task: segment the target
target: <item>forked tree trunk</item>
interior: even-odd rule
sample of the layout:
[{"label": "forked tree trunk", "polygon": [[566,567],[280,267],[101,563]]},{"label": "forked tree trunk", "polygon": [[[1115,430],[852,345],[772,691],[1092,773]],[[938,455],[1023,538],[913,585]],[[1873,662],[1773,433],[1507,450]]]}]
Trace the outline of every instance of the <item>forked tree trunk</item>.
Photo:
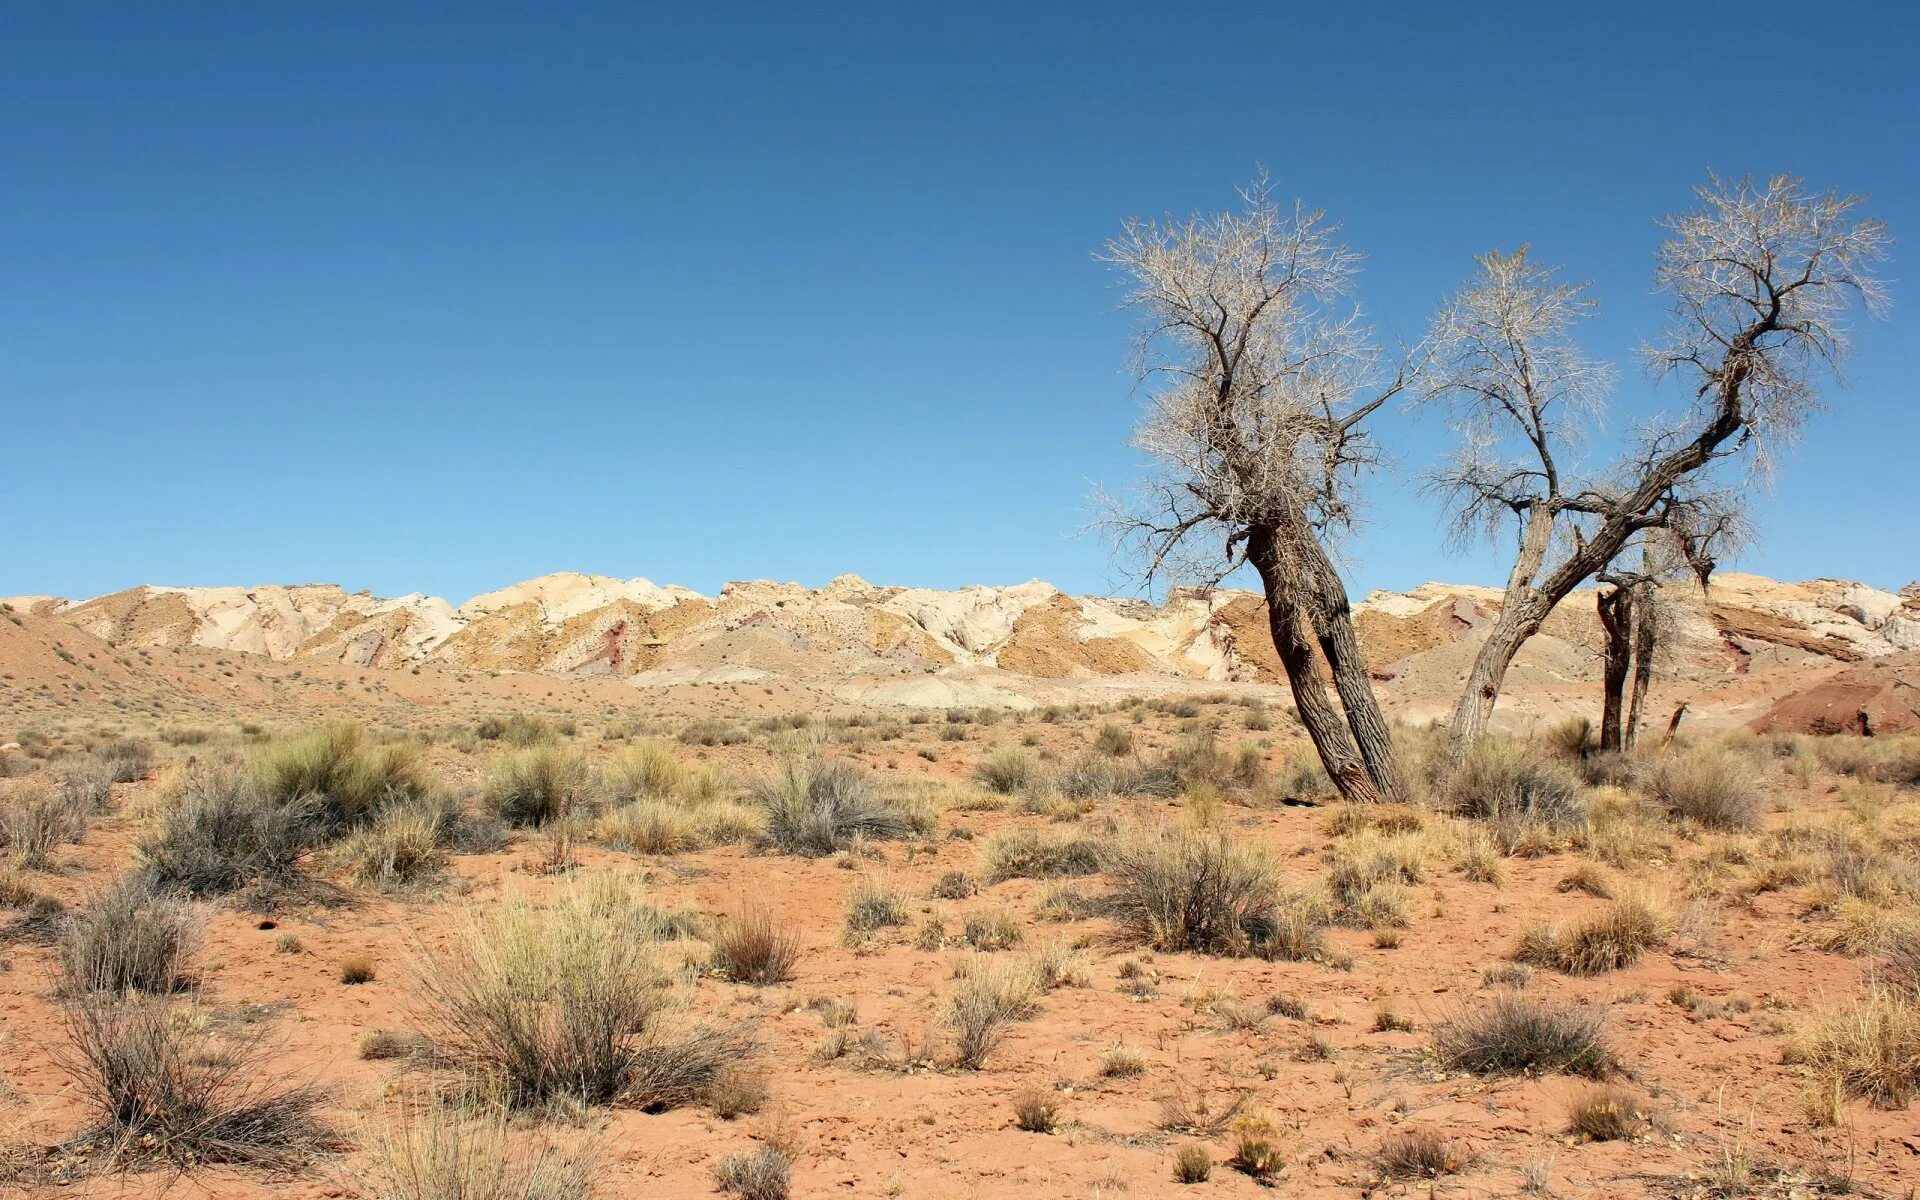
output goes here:
[{"label": "forked tree trunk", "polygon": [[1281,567],[1273,529],[1258,527],[1249,530],[1248,558],[1261,578],[1275,649],[1286,672],[1298,714],[1330,780],[1346,801],[1360,803],[1377,802],[1385,798],[1356,748],[1346,722],[1328,697],[1313,641],[1308,638],[1299,594]]},{"label": "forked tree trunk", "polygon": [[1369,776],[1382,799],[1398,802],[1403,796],[1397,776],[1390,728],[1379,705],[1353,622],[1350,599],[1335,567],[1312,532],[1302,529],[1298,540],[1306,592],[1303,604],[1330,670],[1351,733]]},{"label": "forked tree trunk", "polygon": [[1599,747],[1602,751],[1620,751],[1624,745],[1625,695],[1627,682],[1632,666],[1635,612],[1633,589],[1625,586],[1615,586],[1599,593],[1597,603],[1598,616],[1604,635],[1603,708],[1600,726]]}]

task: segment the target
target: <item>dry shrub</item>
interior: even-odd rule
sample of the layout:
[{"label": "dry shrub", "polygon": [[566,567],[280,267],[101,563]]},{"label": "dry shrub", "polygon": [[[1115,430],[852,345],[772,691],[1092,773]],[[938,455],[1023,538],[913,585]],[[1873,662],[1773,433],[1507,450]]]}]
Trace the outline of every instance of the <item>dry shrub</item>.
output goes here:
[{"label": "dry shrub", "polygon": [[256,759],[255,770],[269,797],[282,802],[306,801],[318,836],[329,838],[369,822],[387,806],[423,799],[431,788],[416,745],[405,743],[372,744],[358,725],[335,722],[313,732],[271,744]]},{"label": "dry shrub", "polygon": [[1281,906],[1272,859],[1261,849],[1238,846],[1223,832],[1164,829],[1133,831],[1108,845],[1103,862],[1116,887],[1109,906],[1119,926],[1138,940],[1160,950],[1231,954],[1257,953],[1274,942],[1280,930]]},{"label": "dry shrub", "polygon": [[1051,1134],[1057,1126],[1059,1114],[1059,1098],[1050,1090],[1030,1085],[1015,1093],[1013,1107],[1016,1127],[1022,1131]]},{"label": "dry shrub", "polygon": [[1471,1158],[1468,1152],[1449,1139],[1432,1130],[1410,1129],[1392,1134],[1382,1142],[1375,1155],[1376,1166],[1384,1178],[1391,1180],[1422,1178],[1430,1179],[1459,1172]]},{"label": "dry shrub", "polygon": [[1514,956],[1519,961],[1576,975],[1593,975],[1634,965],[1646,950],[1659,946],[1670,936],[1672,922],[1663,905],[1645,895],[1628,895],[1594,916],[1560,927],[1535,926],[1524,933]]},{"label": "dry shrub", "polygon": [[371,957],[363,953],[352,953],[342,958],[338,972],[339,981],[344,985],[355,986],[373,981],[377,974],[376,966]]},{"label": "dry shrub", "polygon": [[1269,1116],[1255,1112],[1247,1112],[1235,1117],[1229,1125],[1230,1149],[1228,1165],[1256,1180],[1267,1180],[1278,1174],[1285,1165],[1285,1138],[1282,1130]]},{"label": "dry shrub", "polygon": [[575,751],[548,746],[504,751],[490,762],[480,790],[480,800],[485,809],[499,819],[514,827],[538,827],[573,815],[591,806],[591,775],[584,757]]},{"label": "dry shrub", "polygon": [[667,799],[680,794],[689,785],[689,773],[665,742],[649,737],[617,753],[606,768],[605,775],[610,796],[616,802],[627,802],[638,799]]},{"label": "dry shrub", "polygon": [[861,878],[849,892],[843,918],[843,940],[849,945],[857,945],[872,933],[882,928],[906,925],[908,919],[904,901],[887,876],[883,874]]},{"label": "dry shrub", "polygon": [[594,1154],[584,1147],[559,1145],[542,1135],[514,1133],[504,1110],[495,1107],[473,1115],[464,1114],[432,1097],[413,1102],[392,1104],[382,1123],[370,1126],[364,1139],[368,1146],[374,1197],[378,1200],[587,1200],[595,1171]]},{"label": "dry shrub", "polygon": [[1505,991],[1484,1004],[1460,1012],[1433,1028],[1434,1050],[1446,1065],[1483,1075],[1503,1075],[1542,1070],[1602,1078],[1616,1067],[1616,1060],[1604,1037],[1604,1015],[1596,1011],[1566,1006]]},{"label": "dry shrub", "polygon": [[721,1192],[741,1200],[787,1200],[793,1154],[784,1148],[772,1145],[762,1145],[749,1153],[728,1155],[719,1160],[714,1169],[715,1186]]},{"label": "dry shrub", "polygon": [[470,912],[465,927],[449,947],[422,957],[414,999],[417,1027],[435,1043],[437,1058],[475,1079],[493,1083],[510,1104],[527,1105],[559,1100],[669,1107],[697,1097],[724,1068],[752,1053],[752,1040],[743,1030],[672,1032],[667,1019],[681,998],[652,953],[660,915],[629,886],[611,879],[568,889],[548,908],[538,908],[523,896],[510,894],[495,905]]},{"label": "dry shrub", "polygon": [[1764,807],[1757,771],[1752,759],[1719,746],[1702,746],[1662,760],[1654,769],[1648,785],[1650,796],[1673,816],[1688,819],[1704,827],[1721,830],[1745,830],[1757,827]]},{"label": "dry shrub", "polygon": [[973,770],[973,778],[988,790],[1001,795],[1009,795],[1031,789],[1040,779],[1038,764],[1031,754],[1018,747],[1007,746],[998,748],[980,759]]},{"label": "dry shrub", "polygon": [[440,844],[447,817],[444,810],[425,801],[390,806],[370,825],[351,834],[337,849],[337,856],[357,883],[367,886],[404,888],[435,878],[447,862],[447,854]]},{"label": "dry shrub", "polygon": [[595,841],[634,853],[670,855],[698,851],[712,844],[708,831],[695,812],[675,802],[658,799],[640,799],[604,813],[594,823],[592,834]]},{"label": "dry shrub", "polygon": [[1210,1178],[1213,1165],[1211,1152],[1205,1144],[1194,1142],[1185,1142],[1176,1149],[1173,1156],[1173,1175],[1176,1182],[1187,1185],[1193,1185],[1206,1182]]},{"label": "dry shrub", "polygon": [[14,803],[0,811],[0,844],[9,850],[14,868],[41,869],[46,866],[53,850],[62,844],[79,841],[84,835],[87,823],[86,812],[68,797],[36,780],[24,788],[16,790]]},{"label": "dry shrub", "polygon": [[1587,788],[1577,773],[1565,762],[1519,740],[1493,735],[1481,739],[1445,781],[1444,797],[1456,815],[1486,821],[1509,851],[1531,838],[1568,836],[1585,824],[1588,803]]},{"label": "dry shrub", "polygon": [[128,877],[69,918],[62,939],[62,965],[67,989],[84,992],[170,992],[186,985],[185,963],[198,944],[202,926],[192,910],[176,900],[154,895],[143,879]]},{"label": "dry shrub", "polygon": [[169,1001],[146,998],[118,1000],[97,996],[78,999],[66,1012],[70,1044],[61,1057],[83,1098],[96,1114],[96,1124],[82,1140],[108,1164],[128,1166],[148,1159],[177,1164],[222,1163],[289,1171],[336,1142],[314,1115],[326,1097],[314,1088],[281,1084],[279,1074],[270,1072],[257,1040],[218,1044],[195,1023],[181,1020]]},{"label": "dry shrub", "polygon": [[996,908],[967,914],[962,927],[962,940],[971,948],[984,951],[1006,950],[1018,945],[1024,940],[1024,930],[1019,920],[1006,910]]},{"label": "dry shrub", "polygon": [[789,758],[777,774],[754,783],[751,797],[768,812],[768,836],[785,852],[821,857],[845,849],[857,839],[879,840],[904,838],[927,827],[916,814],[878,796],[866,774],[845,762]]},{"label": "dry shrub", "polygon": [[140,853],[156,886],[179,889],[196,896],[225,895],[260,881],[279,881],[291,876],[318,839],[322,821],[317,801],[306,795],[287,800],[272,793],[253,773],[231,763],[214,762],[200,765],[182,775],[180,802],[166,814],[158,830],[140,843]]},{"label": "dry shrub", "polygon": [[1079,833],[1066,833],[1050,836],[1031,829],[1017,828],[1003,831],[991,837],[982,848],[981,869],[983,877],[989,885],[1016,878],[1053,878],[1090,875],[1100,870],[1103,845],[1098,839]]},{"label": "dry shrub", "polygon": [[769,909],[757,906],[722,926],[714,946],[714,963],[730,980],[757,985],[770,985],[789,979],[801,949],[798,935],[781,924]]},{"label": "dry shrub", "polygon": [[1655,1126],[1655,1113],[1637,1093],[1617,1085],[1595,1084],[1577,1090],[1567,1101],[1569,1133],[1589,1141],[1604,1141],[1628,1139],[1651,1132]]},{"label": "dry shrub", "polygon": [[1039,990],[1031,972],[1024,964],[997,962],[976,957],[966,965],[964,976],[947,1004],[945,1021],[955,1040],[957,1063],[965,1069],[979,1069],[1005,1036],[1008,1026],[1033,1014]]},{"label": "dry shrub", "polygon": [[1815,1018],[1788,1047],[1788,1060],[1809,1065],[1819,1075],[1837,1084],[1849,1096],[1862,1097],[1886,1108],[1903,1108],[1920,1090],[1920,999],[1882,988]]}]

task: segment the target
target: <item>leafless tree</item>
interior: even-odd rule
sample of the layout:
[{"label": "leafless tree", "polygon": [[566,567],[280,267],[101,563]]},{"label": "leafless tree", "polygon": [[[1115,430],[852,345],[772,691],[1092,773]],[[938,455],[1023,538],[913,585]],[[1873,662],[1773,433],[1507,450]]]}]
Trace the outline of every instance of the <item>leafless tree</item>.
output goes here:
[{"label": "leafless tree", "polygon": [[1690,578],[1706,590],[1718,560],[1741,549],[1749,535],[1744,509],[1737,494],[1706,495],[1669,511],[1666,525],[1640,533],[1612,563],[1598,571],[1597,612],[1604,636],[1603,699],[1598,748],[1605,750],[1631,750],[1635,746],[1662,639],[1672,621],[1672,606],[1662,591],[1667,582]]},{"label": "leafless tree", "polygon": [[[1169,574],[1210,584],[1249,564],[1261,579],[1273,639],[1303,722],[1331,779],[1347,799],[1364,801],[1399,798],[1388,731],[1360,653],[1346,590],[1328,549],[1329,540],[1351,526],[1354,480],[1372,458],[1360,423],[1407,384],[1407,370],[1389,370],[1355,306],[1346,300],[1358,260],[1319,211],[1276,205],[1264,176],[1244,192],[1240,212],[1129,222],[1099,256],[1127,279],[1126,305],[1141,318],[1132,364],[1151,398],[1134,440],[1158,467],[1132,504],[1117,507],[1113,523],[1143,554],[1147,580]],[[1341,703],[1337,711],[1324,689],[1330,673]]]},{"label": "leafless tree", "polygon": [[1886,290],[1873,272],[1889,244],[1885,224],[1859,214],[1859,197],[1809,191],[1799,179],[1781,176],[1760,184],[1712,179],[1697,191],[1699,207],[1667,220],[1669,235],[1656,254],[1655,285],[1671,302],[1670,328],[1645,354],[1656,377],[1675,377],[1692,393],[1688,409],[1676,420],[1647,422],[1634,448],[1610,469],[1585,476],[1569,470],[1570,448],[1597,418],[1613,372],[1581,354],[1572,330],[1592,306],[1584,285],[1563,283],[1523,251],[1483,256],[1477,276],[1436,316],[1424,397],[1453,406],[1461,450],[1434,483],[1453,502],[1464,532],[1517,527],[1517,550],[1499,615],[1473,666],[1451,723],[1454,754],[1460,757],[1483,732],[1514,656],[1562,598],[1609,566],[1638,534],[1694,520],[1709,493],[1768,464],[1816,405],[1816,383],[1846,357],[1848,316],[1857,304],[1876,317],[1886,309]]}]

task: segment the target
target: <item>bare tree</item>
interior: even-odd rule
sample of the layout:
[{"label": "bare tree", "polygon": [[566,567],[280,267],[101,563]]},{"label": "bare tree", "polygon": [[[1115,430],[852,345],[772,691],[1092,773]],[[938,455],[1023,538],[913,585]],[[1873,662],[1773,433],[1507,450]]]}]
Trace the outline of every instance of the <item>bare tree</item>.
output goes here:
[{"label": "bare tree", "polygon": [[1584,285],[1562,283],[1522,252],[1483,256],[1478,276],[1437,315],[1424,396],[1452,404],[1462,436],[1460,452],[1434,483],[1454,503],[1464,531],[1517,527],[1517,551],[1500,612],[1473,666],[1451,723],[1454,754],[1461,757],[1484,731],[1512,660],[1560,600],[1615,561],[1636,534],[1676,524],[1729,474],[1765,469],[1815,405],[1815,382],[1846,358],[1848,317],[1856,302],[1875,316],[1885,311],[1886,292],[1873,272],[1889,243],[1884,223],[1859,215],[1860,198],[1808,191],[1800,180],[1777,176],[1765,185],[1712,179],[1697,192],[1700,208],[1668,219],[1669,236],[1656,253],[1656,285],[1670,300],[1672,317],[1666,339],[1644,352],[1656,376],[1677,376],[1693,395],[1687,412],[1674,422],[1648,422],[1635,447],[1609,471],[1577,478],[1568,471],[1568,448],[1597,417],[1613,374],[1580,354],[1572,329],[1592,307]]},{"label": "bare tree", "polygon": [[[1116,512],[1115,525],[1144,552],[1146,579],[1172,573],[1212,585],[1245,564],[1260,577],[1272,635],[1300,716],[1330,778],[1347,799],[1363,801],[1399,798],[1390,738],[1359,649],[1347,593],[1328,548],[1328,539],[1351,526],[1354,477],[1372,460],[1359,424],[1405,386],[1407,371],[1389,373],[1356,308],[1345,301],[1358,260],[1319,211],[1276,205],[1264,176],[1244,192],[1241,212],[1129,222],[1100,255],[1129,281],[1126,305],[1141,318],[1132,365],[1152,396],[1134,440],[1158,465],[1135,503]],[[1330,674],[1341,702],[1338,711],[1326,693],[1324,674]]]},{"label": "bare tree", "polygon": [[1601,750],[1631,750],[1635,744],[1662,637],[1671,623],[1671,606],[1661,590],[1669,582],[1689,577],[1706,590],[1719,559],[1740,549],[1749,535],[1743,506],[1737,495],[1709,495],[1669,510],[1666,525],[1640,534],[1615,561],[1598,572],[1597,610],[1604,637],[1603,697],[1599,744]]}]

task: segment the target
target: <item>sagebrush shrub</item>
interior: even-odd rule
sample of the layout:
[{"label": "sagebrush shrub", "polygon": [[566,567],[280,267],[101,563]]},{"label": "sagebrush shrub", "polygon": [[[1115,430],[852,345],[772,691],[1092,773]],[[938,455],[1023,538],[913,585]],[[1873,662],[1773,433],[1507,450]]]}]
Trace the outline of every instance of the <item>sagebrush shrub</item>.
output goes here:
[{"label": "sagebrush shrub", "polygon": [[1756,769],[1750,759],[1718,746],[1702,746],[1662,760],[1653,770],[1649,785],[1652,798],[1674,816],[1685,818],[1711,829],[1742,830],[1757,827],[1764,805]]},{"label": "sagebrush shrub", "polygon": [[843,762],[790,758],[778,773],[753,785],[752,798],[768,812],[768,835],[781,850],[809,856],[824,856],[846,848],[857,838],[878,840],[905,838],[920,828],[914,815],[878,795],[865,773]]},{"label": "sagebrush shrub", "polygon": [[165,816],[158,831],[141,841],[139,852],[156,886],[177,888],[197,896],[223,895],[263,880],[279,880],[291,875],[316,843],[322,823],[316,801],[307,796],[287,800],[269,792],[253,773],[230,763],[213,762],[189,771],[181,780],[181,799]]},{"label": "sagebrush shrub", "polygon": [[671,1107],[697,1097],[721,1069],[752,1054],[754,1042],[745,1030],[673,1032],[665,1020],[677,1003],[677,992],[650,949],[661,928],[660,913],[627,884],[607,880],[566,890],[549,908],[537,907],[522,895],[509,895],[493,906],[470,913],[461,934],[445,949],[426,955],[416,968],[415,1011],[420,1032],[433,1041],[437,1058],[474,1078],[494,1082],[509,1102],[524,1105],[563,1099],[599,1104],[621,1101],[644,1107]]},{"label": "sagebrush shrub", "polygon": [[497,1108],[465,1113],[429,1095],[390,1104],[381,1121],[370,1126],[366,1137],[376,1200],[587,1200],[595,1172],[595,1160],[590,1148],[558,1144],[541,1135],[517,1133],[510,1128],[506,1112]]},{"label": "sagebrush shrub", "polygon": [[1016,878],[1048,878],[1091,875],[1101,869],[1102,842],[1082,833],[1072,832],[1050,836],[1031,829],[1013,828],[994,835],[984,845],[981,857],[982,874],[988,884],[993,884]]},{"label": "sagebrush shrub", "polygon": [[77,1000],[66,1009],[69,1047],[62,1060],[97,1119],[92,1140],[104,1147],[108,1161],[121,1164],[149,1158],[182,1166],[213,1162],[286,1170],[333,1146],[337,1140],[315,1115],[326,1097],[314,1088],[289,1084],[269,1069],[257,1041],[216,1042],[203,1025],[179,1020],[170,1002],[151,998],[121,999],[95,996]]},{"label": "sagebrush shrub", "polygon": [[481,804],[496,817],[514,827],[539,827],[574,815],[591,806],[592,777],[584,757],[574,751],[546,745],[505,751],[490,763],[480,791]]},{"label": "sagebrush shrub", "polygon": [[191,909],[173,898],[155,895],[146,879],[131,875],[69,917],[61,940],[62,964],[66,987],[75,991],[166,993],[187,984],[185,964],[199,943],[201,924]]},{"label": "sagebrush shrub", "polygon": [[1132,832],[1109,843],[1102,862],[1115,887],[1108,906],[1121,928],[1143,943],[1167,951],[1191,950],[1216,954],[1259,953],[1281,933],[1282,908],[1272,861],[1264,852],[1236,844],[1224,833],[1174,829]]},{"label": "sagebrush shrub", "polygon": [[1559,1005],[1516,992],[1502,992],[1486,1003],[1462,1011],[1433,1028],[1434,1049],[1446,1064],[1482,1075],[1518,1074],[1536,1069],[1593,1077],[1605,1076],[1617,1063],[1604,1037],[1604,1016],[1596,1011]]},{"label": "sagebrush shrub", "polygon": [[729,978],[739,982],[761,985],[778,983],[790,978],[801,948],[798,935],[782,924],[768,908],[753,907],[739,917],[725,923],[717,936],[714,947],[714,963]]}]

